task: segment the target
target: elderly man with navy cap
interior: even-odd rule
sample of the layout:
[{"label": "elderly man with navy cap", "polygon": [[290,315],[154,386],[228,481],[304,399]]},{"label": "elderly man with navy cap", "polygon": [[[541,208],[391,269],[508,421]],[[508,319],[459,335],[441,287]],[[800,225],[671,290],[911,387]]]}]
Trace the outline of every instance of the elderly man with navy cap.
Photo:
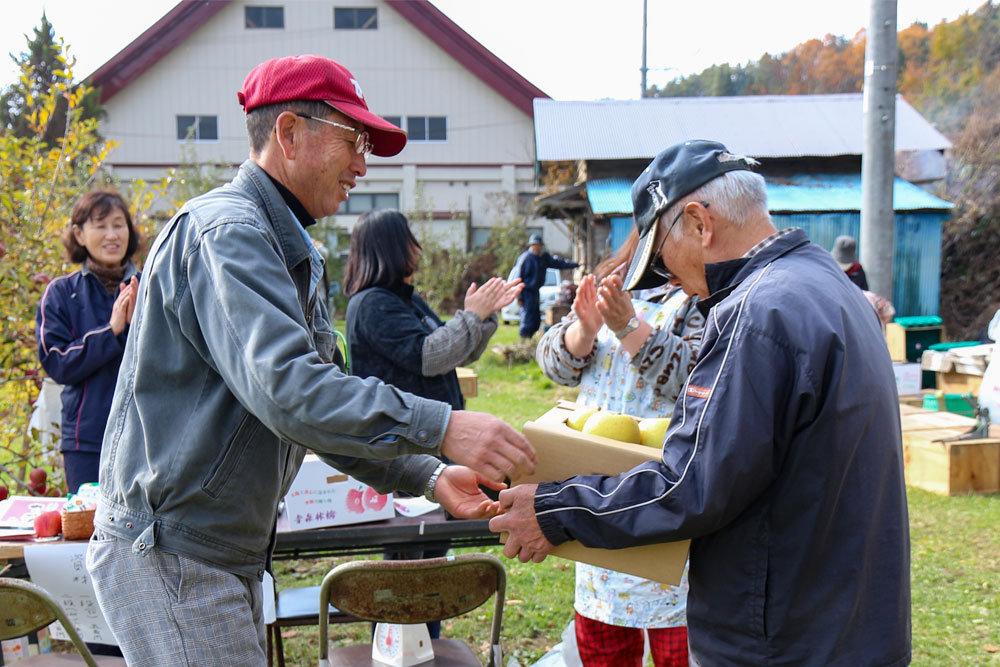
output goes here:
[{"label": "elderly man with navy cap", "polygon": [[[499,490],[505,477],[534,468],[534,449],[515,429],[488,414],[452,410],[448,404],[421,398],[377,381],[344,375],[336,365],[336,347],[324,301],[316,294],[324,263],[305,230],[317,218],[334,214],[366,171],[369,155],[394,156],[405,147],[406,133],[370,111],[358,82],[344,66],[320,56],[293,56],[266,61],[250,72],[237,96],[246,113],[250,155],[232,182],[187,202],[161,232],[148,255],[103,446],[100,475],[101,497],[87,564],[102,610],[129,665],[265,665],[261,578],[270,565],[279,502],[295,477],[306,449],[383,492],[397,489],[435,499],[458,517],[492,516],[498,507],[481,492],[479,483]],[[460,464],[444,467],[438,454]]]},{"label": "elderly man with navy cap", "polygon": [[541,561],[554,545],[575,539],[587,546],[611,549],[691,538],[688,611],[690,658],[694,665],[906,665],[910,659],[909,541],[897,396],[891,363],[873,309],[824,249],[811,243],[801,229],[776,230],[768,213],[764,180],[751,170],[757,163],[711,141],[687,141],[662,151],[636,180],[632,189],[635,222],[641,237],[624,288],[637,289],[667,282],[699,296],[706,321],[699,358],[676,405],[660,459],[617,476],[584,475],[561,481],[516,486],[499,494],[504,513],[491,520],[491,529],[510,533],[503,552],[524,561]]}]

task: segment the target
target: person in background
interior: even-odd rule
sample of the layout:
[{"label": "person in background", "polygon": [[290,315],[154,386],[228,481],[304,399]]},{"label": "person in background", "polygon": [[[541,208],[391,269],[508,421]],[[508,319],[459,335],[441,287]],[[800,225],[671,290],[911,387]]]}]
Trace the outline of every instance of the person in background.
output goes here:
[{"label": "person in background", "polygon": [[[101,610],[130,665],[231,665],[263,667],[266,662],[261,580],[271,564],[279,503],[297,474],[306,451],[381,492],[401,490],[430,498],[462,518],[490,516],[498,509],[479,486],[501,489],[504,478],[535,469],[535,450],[519,432],[492,415],[453,409],[450,404],[413,395],[376,380],[347,376],[338,368],[327,308],[317,291],[325,267],[306,229],[317,219],[335,214],[366,170],[369,155],[394,156],[406,146],[406,132],[371,112],[357,80],[345,66],[319,55],[274,57],[250,70],[237,97],[245,112],[250,154],[232,181],[187,202],[161,230],[148,256],[102,448],[99,503],[86,564]],[[441,454],[462,465],[440,466]]]},{"label": "person in background", "polygon": [[847,234],[836,237],[831,253],[837,263],[851,281],[863,290],[868,291],[868,284],[865,272],[858,260],[855,239]]},{"label": "person in background", "polygon": [[[543,334],[536,351],[536,358],[545,375],[562,385],[581,387],[577,402],[639,417],[669,417],[688,373],[695,362],[705,317],[696,309],[697,297],[689,297],[679,288],[661,284],[655,276],[630,294],[620,289],[639,239],[635,228],[617,252],[581,280],[571,313]],[[575,636],[583,667],[640,666],[644,648],[644,637],[647,633],[654,664],[658,667],[679,667],[687,665],[686,605],[688,586],[686,571],[677,587],[582,563],[576,563]]]},{"label": "person in background", "polygon": [[68,493],[76,493],[82,483],[98,482],[100,453],[120,364],[135,306],[140,275],[132,260],[140,240],[126,203],[117,191],[98,189],[87,193],[76,202],[62,240],[69,260],[80,265],[78,270],[53,280],[47,285],[36,314],[35,330],[39,360],[49,377],[63,386],[61,397],[62,411],[60,449],[62,453]]},{"label": "person in background", "polygon": [[764,178],[751,170],[757,162],[714,141],[692,140],[673,145],[657,155],[632,185],[633,211],[641,239],[623,286],[632,290],[653,274],[697,297],[706,320],[697,360],[677,401],[660,460],[647,462],[619,475],[580,475],[559,481],[521,484],[500,492],[501,513],[489,521],[493,532],[507,532],[504,555],[540,563],[555,545],[574,539],[591,548],[619,548],[690,539],[688,617],[690,662],[695,665],[907,665],[911,659],[910,544],[898,401],[892,363],[872,308],[828,253],[797,228],[777,230],[769,216]]},{"label": "person in background", "polygon": [[[374,377],[405,391],[448,403],[455,411],[466,408],[456,372],[457,367],[471,363],[480,357],[498,326],[497,312],[516,298],[521,289],[520,279],[507,284],[503,279],[493,277],[480,286],[473,283],[466,293],[464,305],[446,324],[414,290],[413,279],[419,263],[422,248],[411,231],[406,217],[396,210],[374,210],[363,213],[352,229],[350,248],[344,276],[345,293],[350,297],[346,313],[346,335],[352,374],[362,378]],[[397,551],[384,553],[386,559],[396,560],[444,556],[448,549],[437,551]],[[428,624],[431,638],[439,637],[440,621]]]},{"label": "person in background", "polygon": [[521,304],[519,334],[522,339],[529,339],[538,331],[541,322],[539,289],[545,282],[547,268],[567,269],[576,268],[580,264],[552,255],[545,251],[542,237],[538,234],[534,234],[529,237],[528,248],[518,258],[517,263],[520,267],[520,277],[524,286],[520,298]]}]

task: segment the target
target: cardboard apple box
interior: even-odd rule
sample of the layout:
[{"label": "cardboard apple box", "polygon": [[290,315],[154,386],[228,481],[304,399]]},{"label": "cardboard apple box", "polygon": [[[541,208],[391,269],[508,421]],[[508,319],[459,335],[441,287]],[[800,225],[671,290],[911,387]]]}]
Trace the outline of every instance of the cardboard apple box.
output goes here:
[{"label": "cardboard apple box", "polygon": [[391,494],[380,494],[370,487],[330,466],[313,454],[307,454],[298,473],[284,499],[284,509],[278,520],[278,532],[285,532],[369,522],[393,518],[395,512]]},{"label": "cardboard apple box", "polygon": [[[564,420],[581,405],[567,401],[560,401],[555,407],[534,421],[525,422],[522,432],[536,449],[538,461],[534,474],[512,480],[512,485],[563,480],[575,475],[592,474],[617,475],[645,462],[660,460],[660,449],[582,433],[567,426]],[[616,549],[587,548],[575,540],[556,546],[551,555],[631,574],[663,583],[674,585],[679,584],[687,558],[690,540]]]}]

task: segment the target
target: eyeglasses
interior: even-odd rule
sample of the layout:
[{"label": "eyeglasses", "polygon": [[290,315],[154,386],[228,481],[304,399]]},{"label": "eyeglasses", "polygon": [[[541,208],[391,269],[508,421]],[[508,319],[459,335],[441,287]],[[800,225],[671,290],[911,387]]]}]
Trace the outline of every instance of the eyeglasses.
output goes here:
[{"label": "eyeglasses", "polygon": [[357,138],[354,143],[354,147],[357,154],[362,155],[367,161],[372,154],[373,148],[369,133],[344,124],[317,117],[302,113],[296,112],[297,117],[313,120],[353,132],[357,134]]},{"label": "eyeglasses", "polygon": [[[678,220],[685,214],[687,202],[684,205],[668,227],[655,252],[653,261],[650,266],[649,270],[667,281],[671,280],[674,276],[666,267],[662,260],[661,251],[664,244]],[[702,201],[700,203],[705,209],[709,208],[709,203]]]}]

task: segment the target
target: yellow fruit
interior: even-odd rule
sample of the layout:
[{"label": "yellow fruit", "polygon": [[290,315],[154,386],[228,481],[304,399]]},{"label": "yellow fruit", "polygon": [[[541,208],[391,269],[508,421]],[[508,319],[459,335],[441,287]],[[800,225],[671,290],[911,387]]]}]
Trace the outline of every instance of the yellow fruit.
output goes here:
[{"label": "yellow fruit", "polygon": [[582,431],[587,434],[598,435],[625,442],[640,443],[640,433],[635,419],[627,415],[606,411],[598,411],[589,417],[583,427]]},{"label": "yellow fruit", "polygon": [[665,435],[670,423],[670,418],[647,418],[639,421],[638,426],[641,444],[658,449],[662,447]]},{"label": "yellow fruit", "polygon": [[582,430],[584,425],[590,416],[600,409],[596,407],[580,407],[575,410],[567,417],[566,422],[568,426],[578,431]]}]

